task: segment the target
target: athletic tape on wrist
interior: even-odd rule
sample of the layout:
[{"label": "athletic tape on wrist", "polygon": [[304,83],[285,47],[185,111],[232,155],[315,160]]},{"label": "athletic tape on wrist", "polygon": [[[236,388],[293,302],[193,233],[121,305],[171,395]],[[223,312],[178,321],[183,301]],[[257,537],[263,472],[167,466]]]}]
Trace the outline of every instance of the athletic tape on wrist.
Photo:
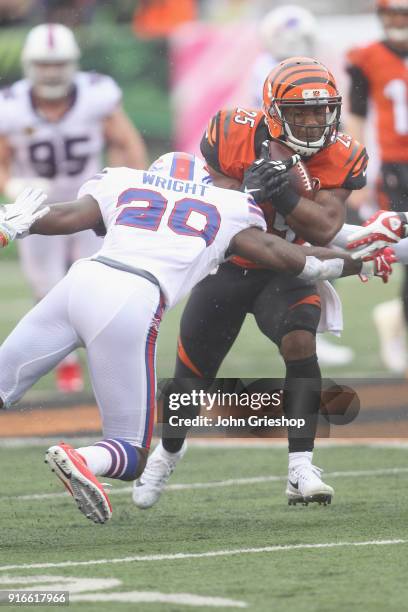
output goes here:
[{"label": "athletic tape on wrist", "polygon": [[319,278],[322,268],[322,262],[314,256],[306,256],[306,262],[304,267],[302,271],[298,276],[300,279],[308,281],[313,281]]}]

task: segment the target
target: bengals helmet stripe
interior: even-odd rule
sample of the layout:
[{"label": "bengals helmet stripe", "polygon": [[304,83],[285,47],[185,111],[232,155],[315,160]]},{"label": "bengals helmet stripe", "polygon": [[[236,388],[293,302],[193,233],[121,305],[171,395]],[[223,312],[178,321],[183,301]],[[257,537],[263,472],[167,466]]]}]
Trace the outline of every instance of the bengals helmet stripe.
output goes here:
[{"label": "bengals helmet stripe", "polygon": [[[263,110],[271,137],[283,140],[297,152],[304,156],[312,155],[331,143],[336,136],[340,120],[341,100],[334,76],[323,64],[313,58],[295,57],[283,61],[270,72],[265,81],[263,95]],[[295,107],[303,107],[299,114],[305,118],[303,124],[294,119],[294,113],[288,110]]]}]

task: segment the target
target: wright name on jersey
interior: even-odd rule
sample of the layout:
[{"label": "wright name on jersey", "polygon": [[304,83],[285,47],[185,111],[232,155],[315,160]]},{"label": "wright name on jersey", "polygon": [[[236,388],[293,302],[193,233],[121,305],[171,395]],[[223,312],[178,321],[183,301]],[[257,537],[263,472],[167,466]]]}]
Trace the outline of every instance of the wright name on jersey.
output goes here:
[{"label": "wright name on jersey", "polygon": [[87,182],[80,189],[78,196],[91,195],[99,204],[107,233],[102,247],[98,254],[132,267],[146,270],[155,276],[165,296],[167,306],[172,306],[189,292],[193,286],[206,276],[224,259],[225,253],[233,236],[250,225],[266,230],[266,225],[262,211],[251,198],[241,192],[225,190],[209,185],[179,180],[152,172],[135,170],[127,168],[108,168]]}]

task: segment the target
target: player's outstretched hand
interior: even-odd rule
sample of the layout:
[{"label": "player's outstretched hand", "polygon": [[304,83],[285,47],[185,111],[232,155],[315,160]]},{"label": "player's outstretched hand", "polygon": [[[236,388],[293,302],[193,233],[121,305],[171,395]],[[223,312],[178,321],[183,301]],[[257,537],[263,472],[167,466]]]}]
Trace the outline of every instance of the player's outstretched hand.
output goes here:
[{"label": "player's outstretched hand", "polygon": [[408,220],[407,213],[398,213],[379,210],[367,220],[360,229],[353,233],[348,238],[348,242],[347,249],[354,251],[351,255],[353,259],[363,259],[371,254],[388,245],[397,243],[400,239],[406,237],[408,233]]},{"label": "player's outstretched hand", "polygon": [[50,211],[49,207],[41,206],[48,196],[39,189],[26,188],[17,198],[14,204],[5,205],[0,213],[0,246],[4,247],[10,242],[17,238],[22,238],[27,235],[32,224],[39,219],[46,215]]},{"label": "player's outstretched hand", "polygon": [[393,271],[392,264],[398,261],[394,251],[390,246],[375,251],[364,259],[361,273],[363,277],[368,277],[377,276],[382,279],[383,283],[387,283],[392,272]]}]

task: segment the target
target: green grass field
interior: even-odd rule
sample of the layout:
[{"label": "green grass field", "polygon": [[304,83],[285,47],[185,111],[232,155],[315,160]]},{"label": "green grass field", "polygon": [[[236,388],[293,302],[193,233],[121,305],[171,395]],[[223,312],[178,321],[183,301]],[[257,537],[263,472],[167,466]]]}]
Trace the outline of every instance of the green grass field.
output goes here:
[{"label": "green grass field", "polygon": [[[389,375],[382,366],[378,353],[378,343],[376,334],[371,318],[371,310],[375,304],[395,297],[399,290],[400,270],[397,269],[390,283],[385,286],[378,278],[364,284],[356,277],[341,279],[336,286],[341,296],[343,304],[345,329],[341,342],[353,348],[355,352],[355,359],[350,365],[340,368],[327,368],[322,372],[327,375],[341,375],[347,377],[385,377]],[[235,345],[223,364],[219,374],[222,377],[242,377],[249,378],[281,376],[284,370],[276,349],[269,340],[260,333],[252,316],[249,315]],[[8,334],[18,321],[33,306],[29,290],[16,261],[12,259],[1,259],[0,290],[2,298],[0,304],[0,340]],[[174,367],[176,343],[180,316],[183,304],[181,304],[166,315],[160,329],[158,348],[158,377],[172,377]],[[53,388],[53,378],[50,374],[37,384],[36,390],[48,390]],[[337,338],[331,336],[333,343],[340,342]]]},{"label": "green grass field", "polygon": [[[316,612],[404,610],[407,602],[406,569],[408,534],[406,511],[408,500],[407,448],[332,447],[320,449],[315,454],[316,463],[326,468],[326,480],[336,488],[333,505],[325,507],[316,505],[289,507],[283,494],[287,459],[285,448],[191,448],[173,476],[170,487],[156,507],[142,512],[133,505],[127,485],[115,483],[111,498],[114,510],[112,520],[103,526],[90,523],[80,514],[67,494],[60,494],[62,486],[43,463],[44,445],[0,449],[1,475],[0,513],[2,517],[0,552],[0,588],[7,589],[36,586],[71,590],[73,610],[172,612],[246,607],[257,612]],[[254,481],[250,479],[272,476],[277,478]],[[193,483],[207,483],[199,488]]]}]

